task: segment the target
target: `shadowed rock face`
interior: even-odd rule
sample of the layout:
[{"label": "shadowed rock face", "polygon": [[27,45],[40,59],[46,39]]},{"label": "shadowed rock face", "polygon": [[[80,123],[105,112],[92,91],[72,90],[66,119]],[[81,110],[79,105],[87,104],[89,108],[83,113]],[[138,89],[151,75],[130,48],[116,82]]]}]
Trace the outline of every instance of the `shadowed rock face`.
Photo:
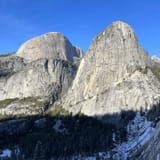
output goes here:
[{"label": "shadowed rock face", "polygon": [[82,56],[82,52],[80,49],[73,46],[72,45],[66,37],[60,33],[56,32],[52,32],[50,33],[49,33],[39,36],[28,41],[23,44],[22,45],[19,49],[16,54],[17,56],[22,57],[27,60],[32,61],[43,58],[47,58],[67,60],[73,61],[73,58],[76,57],[80,57]]},{"label": "shadowed rock face", "polygon": [[88,115],[100,115],[110,113],[118,112],[118,114],[122,110],[130,110],[128,109],[138,110],[142,107],[147,107],[159,100],[160,83],[147,66],[151,66],[151,61],[149,57],[145,51],[140,46],[133,30],[129,25],[123,22],[119,21],[113,23],[97,36],[94,40],[80,64],[79,69],[75,78],[72,86],[65,98],[64,96],[62,103],[64,107],[74,113],[81,112]]}]

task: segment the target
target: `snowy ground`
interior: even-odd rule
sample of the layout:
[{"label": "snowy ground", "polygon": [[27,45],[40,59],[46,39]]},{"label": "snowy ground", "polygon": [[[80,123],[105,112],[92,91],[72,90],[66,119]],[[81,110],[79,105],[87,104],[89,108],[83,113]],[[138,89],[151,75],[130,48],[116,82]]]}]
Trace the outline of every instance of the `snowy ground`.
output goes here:
[{"label": "snowy ground", "polygon": [[[141,116],[138,112],[136,116],[128,125],[127,128],[128,135],[128,139],[127,142],[125,142],[116,146],[114,149],[109,152],[105,153],[99,153],[99,157],[103,157],[106,160],[110,160],[111,158],[114,160],[126,160],[128,159],[126,158],[131,156],[133,152],[135,152],[142,146],[147,142],[148,142],[151,137],[153,134],[155,130],[152,126],[152,122],[148,121],[147,120],[145,116]],[[94,157],[84,157],[83,160],[96,160],[96,159],[95,155]],[[114,138],[114,133],[113,135],[113,140]]]},{"label": "snowy ground", "polygon": [[155,130],[152,126],[150,121],[147,121],[146,117],[145,116],[141,116],[138,112],[136,116],[130,123],[129,123],[127,127],[128,137],[128,141],[119,145],[117,145],[117,147],[113,149],[114,154],[113,159],[118,160],[125,160],[128,158],[126,157],[130,157],[131,154],[137,150],[147,142],[148,142]]},{"label": "snowy ground", "polygon": [[5,151],[4,149],[0,155],[0,158],[7,157],[11,157],[11,150],[7,149],[5,149]]}]

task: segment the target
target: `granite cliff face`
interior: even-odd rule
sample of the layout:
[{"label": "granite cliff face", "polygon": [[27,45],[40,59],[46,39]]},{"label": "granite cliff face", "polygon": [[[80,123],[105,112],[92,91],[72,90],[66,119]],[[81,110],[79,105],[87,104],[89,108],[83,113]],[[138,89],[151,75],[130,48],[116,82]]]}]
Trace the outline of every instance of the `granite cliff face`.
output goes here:
[{"label": "granite cliff face", "polygon": [[[22,98],[28,98],[32,97],[44,102],[53,103],[67,91],[73,80],[76,73],[77,67],[77,63],[82,56],[82,51],[78,48],[72,46],[68,39],[59,33],[50,33],[40,36],[28,41],[22,45],[16,54],[5,56],[0,57],[0,100],[4,102],[7,99],[20,99],[20,103]],[[36,114],[33,107],[34,105],[30,105],[31,102],[26,101],[25,105],[21,104],[16,101],[16,105],[11,105],[3,107],[3,111],[0,111],[4,114],[23,114],[23,110],[25,114]],[[19,110],[19,112],[14,113],[15,110]]]},{"label": "granite cliff face", "polygon": [[68,110],[74,113],[82,112],[87,115],[102,115],[115,113],[119,113],[123,110],[140,110],[140,108],[149,107],[160,100],[160,83],[157,78],[153,73],[150,68],[151,64],[151,60],[143,48],[141,48],[138,42],[135,34],[132,28],[127,24],[123,22],[119,21],[113,23],[97,36],[96,37],[82,60],[72,86],[69,91],[62,100],[62,105]]},{"label": "granite cliff face", "polygon": [[4,56],[0,57],[0,77],[4,77],[10,75],[23,69],[26,65],[26,64],[23,58],[12,55],[7,55],[9,56]]}]

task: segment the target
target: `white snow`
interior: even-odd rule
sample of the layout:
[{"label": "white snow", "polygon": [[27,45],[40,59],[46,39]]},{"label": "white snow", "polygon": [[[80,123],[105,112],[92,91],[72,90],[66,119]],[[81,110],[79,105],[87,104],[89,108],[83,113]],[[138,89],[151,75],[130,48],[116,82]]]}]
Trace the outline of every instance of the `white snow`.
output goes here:
[{"label": "white snow", "polygon": [[160,160],[160,154],[158,154],[156,160]]},{"label": "white snow", "polygon": [[62,133],[68,133],[67,129],[64,127],[61,120],[56,120],[56,122],[54,126],[53,125],[53,129],[57,132]]},{"label": "white snow", "polygon": [[54,126],[52,127],[54,128],[56,132],[62,132],[60,128],[62,124],[61,120],[56,120],[56,122]]},{"label": "white snow", "polygon": [[[110,151],[106,152],[101,152],[93,154],[93,156],[84,157],[80,155],[76,157],[77,160],[96,160],[97,155],[101,158],[108,160],[112,159],[115,160],[127,160],[128,157],[131,157],[132,154],[136,152],[139,148],[149,141],[152,136],[154,135],[155,131],[155,130],[152,126],[152,122],[148,121],[147,120],[145,116],[141,116],[140,113],[137,113],[137,114],[133,120],[129,122],[128,126],[127,127],[128,137],[127,141],[117,145],[115,148]],[[52,127],[58,132],[64,132],[65,128],[61,127],[63,125],[61,120],[56,120],[56,122],[54,126]],[[11,150],[7,149],[6,149],[2,151],[2,154],[0,154],[0,158],[3,157],[11,157]],[[113,139],[116,143],[115,137],[115,133],[113,133]],[[160,160],[160,154],[158,155],[157,156],[157,160]],[[75,157],[73,157],[74,160],[75,158]]]},{"label": "white snow", "polygon": [[[99,157],[103,157],[106,160],[110,160],[111,158],[114,160],[125,160],[132,155],[132,153],[136,152],[139,148],[149,141],[150,138],[152,137],[155,130],[156,129],[152,128],[152,122],[148,121],[147,120],[145,116],[141,116],[140,113],[137,113],[137,114],[133,120],[128,124],[127,129],[128,134],[128,138],[127,142],[123,142],[122,144],[118,144],[115,148],[108,152],[101,154],[103,153],[99,153]],[[115,140],[115,136],[113,132],[113,140]],[[96,158],[96,155],[95,157],[91,159],[91,160],[95,160],[93,159]],[[159,158],[158,156],[157,160],[160,160]],[[85,159],[83,160],[87,160],[89,159]]]},{"label": "white snow", "polygon": [[109,154],[114,153],[113,155],[113,159],[118,160],[126,160],[131,154],[132,153],[139,149],[142,146],[150,139],[152,135],[155,130],[151,125],[152,123],[145,118],[145,116],[141,116],[140,113],[137,113],[136,117],[128,124],[127,129],[128,134],[128,138],[127,142],[125,142],[119,145],[112,150]]},{"label": "white snow", "polygon": [[2,151],[2,154],[0,154],[0,158],[7,157],[11,157],[11,153],[12,151],[8,149],[6,149]]},{"label": "white snow", "polygon": [[[113,159],[114,160],[127,160],[127,158],[131,157],[131,155],[135,152],[142,146],[149,141],[152,136],[154,135],[155,131],[155,130],[152,126],[152,122],[148,121],[145,116],[141,116],[140,113],[137,113],[137,114],[133,120],[129,122],[128,126],[127,127],[128,137],[127,142],[123,142],[122,144],[117,144],[117,146],[113,149],[111,151],[105,152],[94,153],[92,157],[82,157],[80,156],[76,158],[79,160],[96,160],[96,155],[100,156],[99,157],[104,159],[107,160]],[[113,133],[113,141],[116,142],[115,139],[115,133]],[[158,155],[156,160],[160,160],[160,155]]]},{"label": "white snow", "polygon": [[160,63],[160,57],[156,56],[158,55],[153,55],[151,58],[154,62],[159,63]]}]

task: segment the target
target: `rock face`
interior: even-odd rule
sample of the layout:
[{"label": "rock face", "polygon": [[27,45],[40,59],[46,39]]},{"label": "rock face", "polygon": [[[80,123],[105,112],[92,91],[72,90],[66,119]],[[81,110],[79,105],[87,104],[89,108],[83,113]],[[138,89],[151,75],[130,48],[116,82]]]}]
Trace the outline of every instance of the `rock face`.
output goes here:
[{"label": "rock face", "polygon": [[0,92],[1,96],[1,100],[5,99],[12,98],[35,97],[40,97],[44,99],[48,99],[50,96],[57,95],[57,97],[59,93],[63,93],[67,90],[70,85],[73,78],[76,72],[76,68],[71,64],[70,64],[66,61],[61,60],[57,60],[49,59],[51,60],[45,59],[41,59],[36,61],[32,62],[34,63],[29,63],[25,68],[25,69],[15,73],[9,77],[5,78],[1,78],[1,86],[2,90]]},{"label": "rock face", "polygon": [[24,43],[19,49],[16,54],[17,56],[22,57],[27,60],[32,61],[39,59],[46,58],[58,59],[67,60],[73,61],[73,58],[76,57],[80,57],[82,56],[82,52],[81,49],[72,46],[72,45],[66,37],[60,33],[56,32],[51,32],[32,39]]},{"label": "rock face", "polygon": [[[5,103],[5,99],[20,99],[33,97],[34,98],[41,99],[41,101],[45,102],[47,101],[52,104],[67,91],[70,86],[75,75],[77,70],[77,61],[81,61],[80,60],[82,56],[82,52],[80,49],[73,46],[71,44],[62,34],[58,33],[49,33],[28,41],[22,45],[16,54],[5,56],[0,56],[0,105]],[[20,105],[21,100],[15,104],[4,107],[0,107],[1,108],[0,113],[7,114],[11,113],[16,114],[23,114],[23,110],[25,114],[36,114],[32,109],[34,105],[26,104]],[[15,112],[16,109],[20,112]],[[39,109],[41,110],[42,105]],[[36,111],[38,109],[34,108]]]},{"label": "rock face", "polygon": [[23,69],[26,65],[26,63],[23,58],[15,56],[13,53],[12,55],[1,57],[0,58],[0,77],[7,76],[8,76]]},{"label": "rock face", "polygon": [[82,112],[87,115],[102,115],[106,114],[119,113],[123,110],[138,110],[142,107],[143,108],[148,107],[159,100],[160,94],[160,84],[158,80],[155,76],[150,69],[151,64],[151,60],[143,48],[141,48],[138,42],[134,32],[130,26],[123,22],[119,21],[112,24],[95,38],[93,42],[89,48],[86,54],[82,60],[72,86],[69,91],[63,99],[61,103],[66,109],[74,113]]}]

